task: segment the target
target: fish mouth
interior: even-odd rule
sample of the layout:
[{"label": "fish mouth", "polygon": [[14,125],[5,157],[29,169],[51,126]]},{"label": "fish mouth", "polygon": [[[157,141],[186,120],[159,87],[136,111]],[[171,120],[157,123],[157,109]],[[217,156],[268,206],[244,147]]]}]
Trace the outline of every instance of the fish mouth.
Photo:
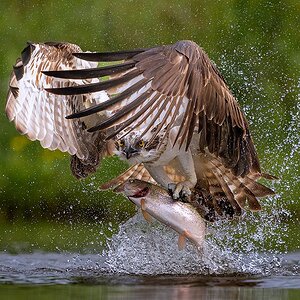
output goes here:
[{"label": "fish mouth", "polygon": [[148,192],[149,194],[150,188],[148,187],[144,187],[146,188],[143,188],[137,191],[132,195],[129,197],[138,198],[147,196]]},{"label": "fish mouth", "polygon": [[127,197],[138,198],[145,197],[150,193],[151,189],[151,184],[148,183],[137,179],[132,179],[134,180],[129,180],[125,183],[124,188],[124,192]]}]

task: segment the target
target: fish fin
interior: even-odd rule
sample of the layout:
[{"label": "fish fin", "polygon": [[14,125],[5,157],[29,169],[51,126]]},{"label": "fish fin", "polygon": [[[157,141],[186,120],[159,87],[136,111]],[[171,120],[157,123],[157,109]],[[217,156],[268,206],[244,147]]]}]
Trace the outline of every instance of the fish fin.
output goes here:
[{"label": "fish fin", "polygon": [[145,199],[141,199],[141,209],[143,216],[146,221],[150,223],[152,222],[152,218],[150,214],[146,211],[146,209],[145,205],[146,201]]},{"label": "fish fin", "polygon": [[183,250],[185,248],[186,244],[187,233],[188,232],[184,231],[179,235],[178,242],[178,248],[179,250]]},{"label": "fish fin", "polygon": [[148,223],[152,223],[152,217],[147,211],[143,210],[142,209],[142,213],[144,218]]},{"label": "fish fin", "polygon": [[146,200],[145,199],[141,199],[141,201],[140,202],[142,211],[145,211],[146,209],[146,205],[145,207],[146,203]]}]

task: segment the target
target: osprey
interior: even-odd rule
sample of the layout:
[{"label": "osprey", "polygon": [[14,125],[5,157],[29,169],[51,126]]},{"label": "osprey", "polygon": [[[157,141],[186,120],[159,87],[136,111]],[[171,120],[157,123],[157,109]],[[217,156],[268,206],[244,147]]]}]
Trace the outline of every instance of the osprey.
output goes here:
[{"label": "osprey", "polygon": [[[174,199],[180,199],[191,202],[191,192],[196,191],[201,194],[201,201],[221,215],[225,211],[231,211],[230,215],[240,215],[243,208],[248,208],[253,211],[262,209],[256,198],[274,194],[272,190],[256,181],[262,177],[273,179],[271,175],[262,173],[257,155],[249,130],[248,122],[222,76],[202,48],[192,41],[180,41],[174,44],[126,51],[97,53],[83,52],[77,45],[65,43],[28,44],[17,61],[12,73],[6,107],[6,113],[10,121],[14,121],[16,127],[21,134],[26,134],[30,140],[39,140],[43,147],[53,150],[58,149],[71,155],[71,170],[77,178],[85,177],[96,170],[103,156],[115,154],[132,164],[128,170],[102,187],[107,188],[118,186],[128,179],[140,179],[154,183],[170,190]],[[98,63],[104,62],[108,65],[98,67]]]}]

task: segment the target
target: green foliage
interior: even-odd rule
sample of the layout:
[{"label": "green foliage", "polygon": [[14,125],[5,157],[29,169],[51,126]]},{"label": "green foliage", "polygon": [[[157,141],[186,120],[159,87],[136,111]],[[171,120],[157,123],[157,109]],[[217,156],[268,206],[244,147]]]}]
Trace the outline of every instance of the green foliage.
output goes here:
[{"label": "green foliage", "polygon": [[[176,0],[171,2],[166,0],[156,1],[75,1],[37,1],[1,1],[0,35],[2,43],[0,50],[0,95],[4,106],[10,72],[13,64],[28,40],[35,41],[69,41],[80,45],[83,50],[105,51],[172,43],[181,39],[192,39],[203,47],[222,72],[248,117],[264,170],[280,177],[282,181],[275,186],[281,197],[278,201],[285,199],[285,206],[299,210],[299,115],[296,115],[299,109],[299,69],[300,57],[298,47],[300,43],[299,26],[300,7],[298,1],[246,1],[236,0],[216,1],[198,0],[184,1]],[[114,160],[108,160],[96,175],[79,183],[70,175],[67,155],[42,149],[38,142],[31,143],[24,137],[19,136],[13,125],[8,122],[2,109],[0,113],[1,126],[0,163],[0,190],[2,218],[57,217],[58,213],[73,205],[81,212],[92,206],[95,210],[92,215],[123,220],[133,212],[133,206],[124,198],[96,191],[99,184],[124,170],[125,166]]]}]

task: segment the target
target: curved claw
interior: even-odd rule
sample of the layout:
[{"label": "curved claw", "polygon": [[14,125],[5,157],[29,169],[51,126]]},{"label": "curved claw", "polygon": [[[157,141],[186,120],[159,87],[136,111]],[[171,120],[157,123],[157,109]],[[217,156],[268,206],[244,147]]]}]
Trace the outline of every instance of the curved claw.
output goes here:
[{"label": "curved claw", "polygon": [[190,188],[191,184],[192,183],[184,181],[186,182],[182,182],[176,183],[178,184],[172,183],[168,184],[168,189],[171,194],[172,198],[175,200],[181,200],[185,201],[189,199],[191,195],[191,190]]}]

